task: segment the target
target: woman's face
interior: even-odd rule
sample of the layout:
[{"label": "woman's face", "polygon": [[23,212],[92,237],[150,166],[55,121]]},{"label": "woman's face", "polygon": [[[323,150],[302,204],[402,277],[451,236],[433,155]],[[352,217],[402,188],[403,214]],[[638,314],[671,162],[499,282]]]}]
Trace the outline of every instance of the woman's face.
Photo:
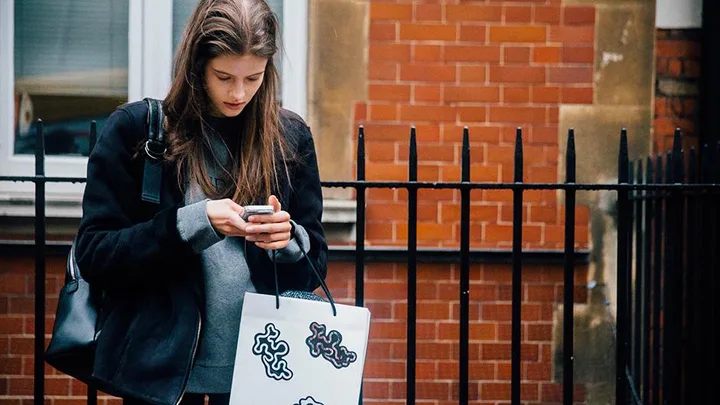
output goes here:
[{"label": "woman's face", "polygon": [[211,59],[207,64],[205,70],[205,81],[208,96],[212,103],[211,114],[215,116],[234,117],[239,115],[257,92],[264,79],[264,74],[268,59],[252,55],[225,54]]}]

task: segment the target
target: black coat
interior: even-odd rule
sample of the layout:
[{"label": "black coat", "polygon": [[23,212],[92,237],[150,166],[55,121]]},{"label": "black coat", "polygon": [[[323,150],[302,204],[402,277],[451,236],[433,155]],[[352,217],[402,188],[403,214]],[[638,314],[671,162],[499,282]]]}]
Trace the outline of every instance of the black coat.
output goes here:
[{"label": "black coat", "polygon": [[[81,274],[91,285],[105,292],[100,317],[102,328],[98,340],[93,375],[102,391],[122,397],[131,397],[158,404],[176,404],[183,394],[196,348],[203,309],[201,262],[189,244],[182,240],[176,227],[177,209],[183,205],[184,195],[178,184],[174,163],[165,163],[160,205],[143,202],[141,196],[144,156],[135,154],[145,137],[147,106],[143,101],[119,107],[107,121],[88,160],[87,182],[83,200],[83,213],[77,238],[76,255]],[[327,245],[322,226],[322,197],[314,145],[309,128],[298,115],[282,110],[281,117],[283,135],[296,153],[297,159],[289,165],[290,182],[281,174],[280,189],[274,191],[295,222],[306,228],[311,244],[308,257],[325,278],[327,270]],[[275,293],[273,264],[264,250],[248,242],[246,256],[253,283],[259,293]],[[320,285],[305,258],[294,264],[277,263],[280,292],[290,289],[312,291]]]}]

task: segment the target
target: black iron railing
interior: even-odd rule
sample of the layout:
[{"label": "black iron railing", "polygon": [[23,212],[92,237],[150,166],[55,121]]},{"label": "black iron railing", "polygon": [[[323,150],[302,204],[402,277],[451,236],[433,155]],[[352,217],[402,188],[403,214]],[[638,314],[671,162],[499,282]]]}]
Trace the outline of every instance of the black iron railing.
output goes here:
[{"label": "black iron railing", "polygon": [[[365,264],[369,254],[406,258],[408,273],[406,404],[416,403],[416,370],[417,260],[423,252],[417,248],[417,213],[418,189],[451,189],[460,191],[461,221],[459,250],[441,252],[445,259],[460,261],[459,404],[469,403],[469,345],[470,265],[473,255],[470,249],[470,190],[512,190],[513,201],[512,280],[511,404],[521,403],[521,333],[522,265],[539,252],[522,250],[522,213],[524,193],[530,190],[561,190],[565,193],[564,251],[552,253],[562,255],[564,265],[563,370],[563,404],[572,405],[574,397],[574,359],[573,336],[574,270],[579,257],[575,249],[575,220],[576,192],[605,190],[617,192],[616,404],[680,404],[682,399],[702,399],[707,403],[717,403],[710,376],[717,374],[716,354],[718,301],[717,296],[718,243],[720,179],[720,151],[718,146],[704,146],[699,156],[691,150],[687,170],[680,146],[680,132],[676,133],[674,150],[665,157],[648,158],[645,173],[641,160],[634,165],[629,161],[626,130],[621,130],[617,184],[576,184],[576,158],[574,132],[569,130],[566,153],[565,183],[524,183],[522,129],[517,128],[514,161],[514,181],[510,183],[476,183],[470,177],[471,154],[468,128],[463,131],[461,182],[417,182],[418,161],[415,128],[410,131],[408,181],[366,181],[364,129],[360,127],[358,136],[356,181],[323,182],[323,187],[355,189],[357,194],[357,230],[354,257],[356,265],[355,303],[363,306]],[[35,405],[42,405],[44,398],[45,291],[46,221],[45,185],[49,183],[84,182],[84,178],[45,177],[45,153],[42,125],[38,123],[35,176],[19,177],[0,176],[0,181],[34,182],[36,194],[35,233]],[[395,255],[365,248],[365,192],[372,188],[398,188],[408,190],[408,251]],[[89,389],[88,404],[96,404],[97,392]],[[93,123],[90,134],[91,150],[96,138],[96,128]],[[708,373],[697,371],[700,365],[709,367]],[[354,256],[345,250],[345,258]]]}]

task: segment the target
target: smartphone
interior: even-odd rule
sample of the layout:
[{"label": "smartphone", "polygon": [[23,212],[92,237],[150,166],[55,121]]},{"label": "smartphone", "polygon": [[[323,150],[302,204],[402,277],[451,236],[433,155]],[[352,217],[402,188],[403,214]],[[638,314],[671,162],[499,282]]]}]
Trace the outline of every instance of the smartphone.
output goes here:
[{"label": "smartphone", "polygon": [[274,213],[274,209],[272,205],[249,205],[244,207],[244,211],[243,220],[247,221],[250,216],[255,215],[270,215]]}]

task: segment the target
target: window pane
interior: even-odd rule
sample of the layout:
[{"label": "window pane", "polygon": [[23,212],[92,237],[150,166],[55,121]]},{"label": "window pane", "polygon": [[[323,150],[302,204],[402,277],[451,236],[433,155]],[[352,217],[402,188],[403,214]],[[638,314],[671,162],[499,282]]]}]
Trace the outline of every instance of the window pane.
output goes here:
[{"label": "window pane", "polygon": [[96,120],[100,131],[105,120],[119,104],[127,101],[128,71],[128,0],[15,0],[14,31],[15,96],[16,112],[15,154],[33,154],[35,122],[38,118],[43,120],[48,155],[88,155],[88,138],[90,122]]}]

